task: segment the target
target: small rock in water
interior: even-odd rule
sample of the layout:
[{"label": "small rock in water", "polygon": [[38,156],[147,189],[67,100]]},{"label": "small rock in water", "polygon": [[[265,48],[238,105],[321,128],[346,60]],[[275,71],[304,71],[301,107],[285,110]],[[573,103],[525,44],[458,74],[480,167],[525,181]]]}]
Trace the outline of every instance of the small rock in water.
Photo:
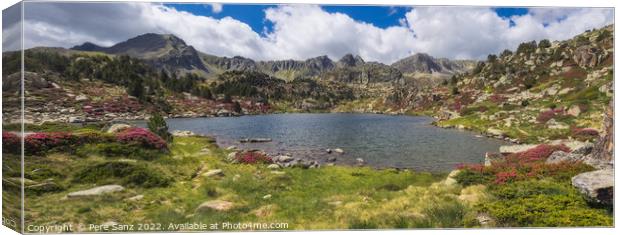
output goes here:
[{"label": "small rock in water", "polygon": [[176,130],[171,133],[173,136],[182,137],[196,136],[197,135],[193,132],[188,130]]},{"label": "small rock in water", "polygon": [[239,140],[242,143],[259,143],[266,142],[270,142],[273,140],[270,138],[247,138]]},{"label": "small rock in water", "polygon": [[344,154],[344,150],[340,148],[336,148],[335,150],[334,148],[334,152],[341,154]]},{"label": "small rock in water", "polygon": [[327,161],[328,162],[334,162],[338,159],[334,156],[332,156],[328,158]]},{"label": "small rock in water", "polygon": [[360,158],[356,158],[356,161],[358,165],[364,165],[365,163],[364,159]]},{"label": "small rock in water", "polygon": [[332,150],[328,148],[327,150],[326,148],[326,152],[329,154],[333,153],[332,152]]},{"label": "small rock in water", "polygon": [[208,177],[219,176],[223,176],[224,174],[222,170],[220,169],[213,169],[215,170],[211,170],[203,174],[203,176]]}]

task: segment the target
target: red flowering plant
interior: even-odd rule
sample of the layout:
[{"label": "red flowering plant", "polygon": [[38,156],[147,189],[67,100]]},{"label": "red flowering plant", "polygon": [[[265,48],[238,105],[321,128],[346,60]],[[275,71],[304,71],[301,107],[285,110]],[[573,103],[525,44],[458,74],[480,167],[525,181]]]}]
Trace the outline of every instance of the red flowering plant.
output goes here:
[{"label": "red flowering plant", "polygon": [[538,115],[536,120],[540,123],[545,123],[551,119],[557,117],[558,117],[564,114],[564,110],[561,108],[554,108],[556,109],[552,109],[542,112]]},{"label": "red flowering plant", "polygon": [[492,162],[490,166],[485,166],[481,164],[460,165],[458,168],[462,171],[456,178],[458,182],[467,182],[468,184],[479,183],[486,183],[503,184],[521,180],[536,178],[553,177],[567,179],[577,174],[591,169],[591,167],[582,163],[561,162],[554,164],[549,164],[545,163],[547,158],[554,152],[559,151],[569,152],[571,150],[564,145],[552,145],[542,144],[528,150],[507,155],[503,161]]},{"label": "red flowering plant", "polygon": [[11,132],[2,132],[2,145],[3,153],[7,153],[20,154],[21,146],[21,138],[17,135]]},{"label": "red flowering plant", "polygon": [[593,140],[599,137],[599,133],[596,129],[590,128],[575,128],[573,129],[572,130],[572,137],[578,140],[584,141],[589,140]]},{"label": "red flowering plant", "polygon": [[29,154],[34,154],[50,150],[61,147],[66,149],[70,149],[79,143],[79,138],[71,133],[65,132],[42,132],[30,134],[25,136],[24,141],[24,151]]},{"label": "red flowering plant", "polygon": [[130,127],[132,128],[127,128],[117,133],[116,137],[117,141],[122,143],[139,145],[143,147],[154,149],[163,150],[167,150],[167,144],[162,138],[146,129],[142,128],[134,127]]},{"label": "red flowering plant", "polygon": [[245,164],[268,164],[273,163],[273,161],[270,157],[263,153],[258,151],[245,151],[236,154],[235,158],[237,162]]}]

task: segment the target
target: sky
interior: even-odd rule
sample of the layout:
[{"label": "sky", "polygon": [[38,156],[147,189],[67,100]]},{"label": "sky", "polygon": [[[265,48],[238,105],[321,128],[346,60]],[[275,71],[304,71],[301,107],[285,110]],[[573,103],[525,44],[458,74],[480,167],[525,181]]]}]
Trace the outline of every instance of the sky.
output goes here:
[{"label": "sky", "polygon": [[[366,61],[376,61],[389,64],[415,53],[427,53],[433,56],[454,59],[483,59],[489,54],[499,53],[505,49],[513,50],[522,42],[541,39],[564,40],[590,29],[604,26],[613,23],[613,8],[521,8],[401,6],[293,5],[190,4],[172,4],[127,2],[105,3],[59,3],[29,2],[25,4],[24,43],[26,48],[37,46],[56,46],[68,48],[88,41],[103,46],[109,46],[144,33],[171,33],[181,38],[188,44],[203,52],[220,56],[243,56],[257,60],[304,59],[325,55],[336,60],[348,53],[362,56]],[[4,38],[9,38],[17,24],[11,25],[9,21],[3,25]],[[17,49],[18,45],[5,44],[5,50]]]}]

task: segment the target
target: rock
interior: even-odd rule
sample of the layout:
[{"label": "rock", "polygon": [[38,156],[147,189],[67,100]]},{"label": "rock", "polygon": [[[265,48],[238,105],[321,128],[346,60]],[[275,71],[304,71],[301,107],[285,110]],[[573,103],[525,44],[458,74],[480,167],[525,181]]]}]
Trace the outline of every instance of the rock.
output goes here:
[{"label": "rock", "polygon": [[278,169],[281,167],[277,164],[271,164],[266,167],[269,169]]},{"label": "rock", "polygon": [[560,92],[559,90],[557,94],[559,95],[563,95],[567,94],[571,91],[573,90],[570,88],[563,88],[565,89],[561,89]]},{"label": "rock", "polygon": [[86,95],[82,94],[75,96],[75,101],[81,102],[82,101],[87,101],[88,99],[88,97]]},{"label": "rock", "polygon": [[486,132],[491,135],[501,137],[502,137],[506,134],[501,130],[493,128],[488,128]]},{"label": "rock", "polygon": [[71,116],[73,117],[69,117],[68,120],[69,123],[80,123],[84,122],[84,119],[80,117]]},{"label": "rock", "polygon": [[232,163],[236,163],[237,161],[237,157],[236,159],[237,153],[238,152],[232,152],[228,154],[226,158],[227,161]]},{"label": "rock", "polygon": [[500,146],[499,152],[502,153],[511,153],[522,152],[528,150],[537,146],[538,145],[525,144],[523,145],[516,145]]},{"label": "rock", "polygon": [[234,204],[231,202],[226,201],[222,200],[213,200],[202,203],[196,209],[196,213],[205,212],[210,210],[221,211],[219,212],[227,211],[233,208]]},{"label": "rock", "polygon": [[271,199],[272,195],[270,194],[266,194],[268,195],[262,196],[264,197],[262,198],[266,200]]},{"label": "rock", "polygon": [[204,148],[200,150],[200,153],[206,154],[210,154],[211,152],[212,151],[208,148]]},{"label": "rock", "polygon": [[577,65],[583,68],[596,66],[599,63],[597,54],[598,50],[597,48],[591,45],[584,45],[575,49],[573,53],[573,59]]},{"label": "rock", "polygon": [[230,146],[225,149],[227,150],[237,150],[237,147],[233,145],[234,146]]},{"label": "rock", "polygon": [[336,148],[335,147],[334,152],[341,154],[344,154],[344,150],[340,148]]},{"label": "rock", "polygon": [[285,155],[281,155],[277,156],[272,159],[274,162],[281,163],[285,163],[293,161],[294,159],[293,157]]},{"label": "rock", "polygon": [[203,174],[201,175],[205,177],[224,176],[223,170],[219,169],[213,169],[215,170],[211,170]]},{"label": "rock", "polygon": [[550,119],[546,124],[549,129],[566,129],[570,128],[567,124],[560,122],[558,122],[554,119]]},{"label": "rock", "polygon": [[609,206],[613,206],[613,201],[614,169],[603,169],[605,170],[600,170],[582,173],[572,178],[572,185],[578,189],[581,193],[585,195],[587,200],[593,203]]},{"label": "rock", "polygon": [[138,201],[143,199],[144,197],[144,195],[138,195],[125,199],[128,201]]},{"label": "rock", "polygon": [[327,162],[334,162],[338,159],[334,156],[331,156],[327,158]]},{"label": "rock", "polygon": [[577,117],[581,114],[582,111],[580,106],[578,105],[573,105],[568,109],[567,114],[572,116]]},{"label": "rock", "polygon": [[494,163],[496,162],[500,162],[504,160],[504,155],[500,153],[485,152],[485,166],[490,166]]},{"label": "rock", "polygon": [[270,142],[273,140],[270,138],[247,138],[239,140],[239,142],[244,143],[259,143],[266,142]]},{"label": "rock", "polygon": [[67,194],[67,198],[72,198],[89,197],[102,195],[110,193],[119,192],[124,190],[124,187],[123,187],[119,185],[104,185],[106,186],[101,186],[86,190],[79,191]]},{"label": "rock", "polygon": [[356,161],[358,165],[364,165],[365,164],[365,160],[361,158],[356,158]]},{"label": "rock", "polygon": [[562,151],[555,151],[547,158],[546,163],[549,164],[555,164],[563,162],[573,162],[582,161],[584,157],[584,155],[569,153]]},{"label": "rock", "polygon": [[590,143],[585,143],[584,145],[574,148],[572,152],[570,153],[576,154],[587,155],[591,153],[592,153],[593,147],[594,149],[594,144]]},{"label": "rock", "polygon": [[489,227],[494,227],[495,225],[495,221],[489,214],[483,213],[479,213],[476,217],[476,219],[481,226],[482,227],[484,228]]},{"label": "rock", "polygon": [[188,130],[176,130],[171,133],[173,136],[182,137],[186,137],[195,136],[197,135],[193,132]]},{"label": "rock", "polygon": [[109,127],[106,131],[108,133],[115,133],[119,132],[124,129],[132,127],[131,126],[127,124],[117,123],[119,124],[114,124]]},{"label": "rock", "polygon": [[333,153],[332,152],[332,150],[328,148],[327,150],[326,148],[326,152],[329,154]]}]

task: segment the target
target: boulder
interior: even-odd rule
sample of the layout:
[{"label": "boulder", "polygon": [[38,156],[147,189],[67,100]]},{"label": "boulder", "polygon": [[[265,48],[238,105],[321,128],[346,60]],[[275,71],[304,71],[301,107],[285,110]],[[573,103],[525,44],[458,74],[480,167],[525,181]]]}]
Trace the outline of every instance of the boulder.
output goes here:
[{"label": "boulder", "polygon": [[503,161],[504,159],[504,155],[500,153],[486,152],[485,155],[485,166],[491,166],[493,163]]},{"label": "boulder", "polygon": [[336,148],[335,147],[334,152],[341,154],[344,154],[344,150],[340,148]]},{"label": "boulder", "polygon": [[524,144],[522,145],[514,145],[500,146],[499,151],[501,153],[511,153],[522,152],[528,150],[537,146],[537,145],[528,144]]},{"label": "boulder", "polygon": [[505,135],[505,133],[501,130],[493,128],[488,128],[486,132],[491,135],[494,136],[500,136],[500,137]]},{"label": "boulder", "polygon": [[85,95],[83,94],[79,94],[81,95],[77,95],[75,98],[75,101],[79,101],[77,102],[83,101],[87,101],[88,99],[89,98]]},{"label": "boulder", "polygon": [[364,165],[365,164],[365,160],[361,158],[356,158],[356,161],[358,165]]},{"label": "boulder", "polygon": [[171,133],[173,136],[180,137],[184,137],[195,136],[197,135],[193,132],[188,130],[176,130]]},{"label": "boulder", "polygon": [[568,109],[567,114],[572,116],[577,117],[582,113],[581,107],[578,105],[573,105]]},{"label": "boulder", "polygon": [[281,167],[277,164],[271,164],[266,167],[269,169],[278,169]]},{"label": "boulder", "polygon": [[132,127],[131,126],[127,124],[118,123],[110,126],[106,131],[108,133],[115,133],[119,132],[124,129],[128,128]]},{"label": "boulder", "polygon": [[293,157],[285,155],[281,155],[274,157],[272,160],[277,163],[285,163],[293,161],[294,159]]},{"label": "boulder", "polygon": [[232,152],[228,154],[226,158],[227,161],[230,162],[234,163],[237,162],[236,156],[237,154],[237,152]]},{"label": "boulder", "polygon": [[73,117],[69,117],[68,120],[69,123],[80,123],[84,122],[84,119],[80,117],[71,116]]},{"label": "boulder", "polygon": [[549,164],[555,164],[563,162],[576,162],[581,161],[584,159],[584,155],[579,154],[569,153],[562,151],[555,151],[547,158],[546,163]]},{"label": "boulder", "polygon": [[572,152],[570,153],[576,154],[587,155],[591,153],[592,153],[593,147],[594,149],[594,144],[590,143],[584,143],[584,145],[574,148]]},{"label": "boulder", "polygon": [[125,188],[119,185],[104,185],[106,186],[101,186],[85,190],[75,192],[67,194],[67,198],[74,198],[87,197],[98,196],[111,193],[123,191]]},{"label": "boulder", "polygon": [[139,201],[143,199],[144,197],[144,195],[138,195],[125,199],[128,201]]},{"label": "boulder", "polygon": [[338,159],[334,156],[331,156],[327,158],[327,162],[334,162]]},{"label": "boulder", "polygon": [[221,211],[227,211],[233,208],[234,204],[231,202],[226,201],[222,200],[210,200],[212,201],[207,201],[199,205],[196,209],[197,214],[198,212],[204,212],[212,210],[223,212]]},{"label": "boulder", "polygon": [[613,206],[613,201],[614,169],[603,169],[605,170],[600,170],[582,173],[573,177],[571,181],[573,186],[577,188],[585,196],[588,201],[596,204],[600,204],[608,206]]}]

